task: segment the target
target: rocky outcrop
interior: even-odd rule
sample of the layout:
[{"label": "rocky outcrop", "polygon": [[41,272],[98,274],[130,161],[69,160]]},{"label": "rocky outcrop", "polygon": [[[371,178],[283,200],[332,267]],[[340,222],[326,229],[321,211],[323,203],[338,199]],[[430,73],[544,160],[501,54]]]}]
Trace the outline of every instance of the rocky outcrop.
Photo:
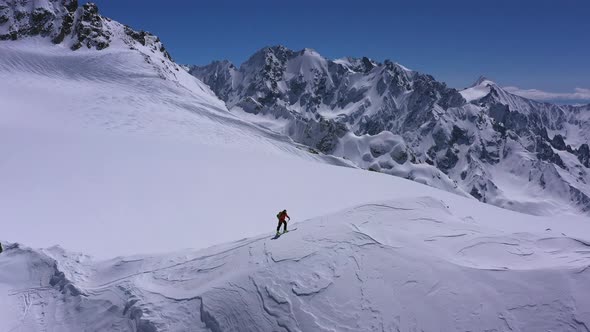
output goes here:
[{"label": "rocky outcrop", "polygon": [[75,25],[74,31],[76,38],[71,50],[76,50],[84,46],[88,48],[96,48],[97,50],[101,50],[109,46],[112,33],[107,29],[104,28],[103,23],[103,18],[98,13],[98,7],[92,3],[86,3],[78,13],[79,17]]},{"label": "rocky outcrop", "polygon": [[576,152],[577,157],[581,164],[585,166],[586,168],[590,168],[590,151],[589,146],[587,143],[583,143]]},{"label": "rocky outcrop", "polygon": [[562,151],[566,150],[567,147],[566,146],[563,136],[559,134],[556,134],[551,141],[551,145],[556,149]]},{"label": "rocky outcrop", "polygon": [[25,37],[39,35],[45,37],[49,37],[60,43],[64,36],[70,32],[75,13],[78,7],[77,0],[56,0],[34,1],[26,1],[8,0],[0,3],[0,40],[14,40]]},{"label": "rocky outcrop", "polygon": [[80,7],[77,0],[4,0],[0,5],[0,40],[15,40],[38,36],[48,38],[55,44],[66,44],[73,50],[84,48],[100,50],[110,47],[113,38],[119,38],[131,48],[135,48],[135,43],[162,53],[167,59],[172,60],[159,38],[145,31],[136,31],[129,27],[120,24],[100,15],[97,5],[93,3],[86,3]]}]

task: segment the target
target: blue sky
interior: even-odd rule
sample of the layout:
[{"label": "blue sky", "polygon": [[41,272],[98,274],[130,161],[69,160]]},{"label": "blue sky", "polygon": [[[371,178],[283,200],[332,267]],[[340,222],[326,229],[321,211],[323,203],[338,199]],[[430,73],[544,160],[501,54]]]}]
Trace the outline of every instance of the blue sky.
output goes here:
[{"label": "blue sky", "polygon": [[[387,1],[271,0],[231,1],[177,0],[173,1],[153,0],[95,0],[102,14],[138,29],[147,30],[159,36],[177,62],[188,64],[205,64],[216,59],[228,59],[238,65],[263,46],[280,44],[296,50],[306,47],[313,48],[326,57],[365,56],[378,60],[391,59],[413,69],[430,74],[453,87],[461,88],[469,85],[483,74],[502,85],[533,94],[539,99],[576,101],[590,99],[590,1],[586,0],[425,0]],[[528,92],[523,89],[537,89]]]}]

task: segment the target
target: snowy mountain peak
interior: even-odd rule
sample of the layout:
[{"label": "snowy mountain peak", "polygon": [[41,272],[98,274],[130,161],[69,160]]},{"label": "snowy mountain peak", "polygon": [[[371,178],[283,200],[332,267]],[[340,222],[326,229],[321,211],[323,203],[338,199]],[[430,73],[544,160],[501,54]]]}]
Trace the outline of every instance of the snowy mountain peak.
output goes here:
[{"label": "snowy mountain peak", "polygon": [[465,89],[460,91],[460,92],[463,97],[467,102],[471,102],[475,100],[478,100],[484,97],[489,95],[492,90],[491,86],[495,86],[494,83],[483,76],[481,76],[476,82],[469,87]]},{"label": "snowy mountain peak", "polygon": [[304,48],[300,53],[304,55],[319,56],[321,56],[315,49],[309,48]]},{"label": "snowy mountain peak", "polygon": [[496,86],[498,85],[493,81],[482,75],[475,81],[476,82],[469,87],[487,86],[489,85]]},{"label": "snowy mountain peak", "polygon": [[275,45],[271,46],[265,47],[254,53],[246,62],[248,62],[254,59],[272,57],[283,60],[289,55],[293,54],[293,51],[289,49],[282,45]]},{"label": "snowy mountain peak", "polygon": [[155,52],[160,52],[165,58],[172,59],[160,41],[156,36],[144,31],[137,31],[100,15],[96,4],[89,2],[80,7],[77,0],[0,0],[0,40],[16,40],[38,36],[49,39],[55,44],[65,44],[73,50],[84,48],[101,50],[119,44],[129,47],[146,47]]},{"label": "snowy mountain peak", "polygon": [[214,60],[208,65],[218,69],[218,71],[227,70],[232,70],[237,68],[228,60]]},{"label": "snowy mountain peak", "polygon": [[71,32],[75,14],[78,8],[78,2],[74,0],[44,0],[40,1],[26,0],[22,1],[12,0],[2,0],[0,3],[0,40],[15,40],[23,36],[38,35],[50,37],[58,43],[62,40],[65,35]]},{"label": "snowy mountain peak", "polygon": [[358,58],[348,57],[344,57],[346,58],[337,59],[333,61],[333,62],[342,66],[351,71],[356,72],[366,73],[370,71],[374,68],[381,65],[379,63],[367,57]]}]

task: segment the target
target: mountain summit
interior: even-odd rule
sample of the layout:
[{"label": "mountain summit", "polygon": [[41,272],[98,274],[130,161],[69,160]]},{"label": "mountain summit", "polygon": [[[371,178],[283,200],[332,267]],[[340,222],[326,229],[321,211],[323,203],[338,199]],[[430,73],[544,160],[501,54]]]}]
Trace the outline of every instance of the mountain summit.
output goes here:
[{"label": "mountain summit", "polygon": [[481,75],[475,82],[471,87],[475,87],[485,85],[496,85],[496,83],[489,79],[485,76]]},{"label": "mountain summit", "polygon": [[114,43],[122,43],[133,48],[136,43],[149,48],[155,52],[161,52],[167,59],[172,59],[158,38],[147,32],[134,30],[99,14],[98,7],[93,3],[86,3],[80,7],[77,0],[6,0],[4,4],[0,4],[0,40],[15,40],[33,36],[40,36],[48,38],[55,44],[65,44],[73,50],[84,48],[102,50]]}]

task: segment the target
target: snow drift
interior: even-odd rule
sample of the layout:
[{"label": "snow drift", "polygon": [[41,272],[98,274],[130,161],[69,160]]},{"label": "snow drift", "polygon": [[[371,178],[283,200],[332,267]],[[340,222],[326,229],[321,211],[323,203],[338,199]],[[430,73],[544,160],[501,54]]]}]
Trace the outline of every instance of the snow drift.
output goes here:
[{"label": "snow drift", "polygon": [[427,196],[364,204],[340,212],[290,225],[298,228],[273,241],[271,233],[199,251],[186,251],[154,256],[137,256],[98,261],[57,248],[38,251],[12,244],[0,258],[0,287],[7,295],[1,306],[1,327],[6,330],[113,331],[417,331],[587,331],[590,324],[590,302],[586,296],[590,282],[590,228],[587,222],[568,220],[557,222],[518,214],[478,203],[466,204],[464,199],[441,199]]}]

